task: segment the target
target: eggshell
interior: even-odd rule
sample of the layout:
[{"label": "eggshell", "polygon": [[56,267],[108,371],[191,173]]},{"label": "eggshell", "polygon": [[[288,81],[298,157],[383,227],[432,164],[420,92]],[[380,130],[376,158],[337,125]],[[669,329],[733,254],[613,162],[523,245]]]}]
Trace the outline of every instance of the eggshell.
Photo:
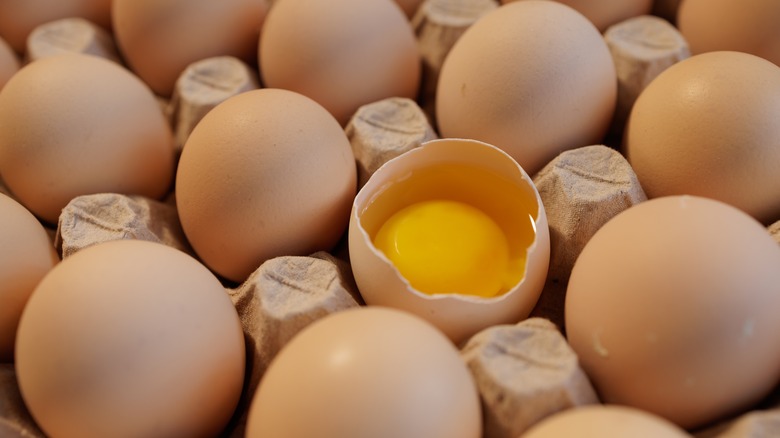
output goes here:
[{"label": "eggshell", "polygon": [[117,44],[131,67],[157,94],[168,97],[172,94],[178,76],[192,63],[215,56],[234,56],[252,64],[256,64],[257,42],[269,6],[267,0],[113,0],[112,17]]},{"label": "eggshell", "polygon": [[672,423],[660,417],[632,408],[614,405],[592,405],[566,410],[545,419],[523,434],[520,438],[556,438],[567,437],[596,438],[683,438],[691,436]]},{"label": "eggshell", "polygon": [[648,197],[687,194],[715,198],[741,208],[766,224],[780,218],[780,179],[776,178],[780,165],[780,123],[777,118],[780,108],[780,67],[754,55],[737,52],[712,52],[694,56],[672,66],[658,76],[639,96],[631,112],[626,131],[625,152]]},{"label": "eggshell", "polygon": [[780,3],[774,0],[685,0],[680,6],[677,17],[678,27],[690,46],[692,53],[697,54],[712,51],[728,50],[745,52],[760,56],[780,66]]},{"label": "eggshell", "polygon": [[[537,191],[529,177],[506,153],[490,145],[478,141],[461,139],[442,139],[430,141],[389,161],[375,172],[354,199],[349,229],[349,248],[351,264],[360,293],[367,304],[386,306],[406,310],[431,322],[456,343],[460,343],[481,329],[501,323],[515,323],[528,315],[537,301],[545,280],[549,261],[549,234],[545,212]],[[506,293],[492,298],[485,298],[455,294],[426,294],[413,289],[396,268],[372,243],[372,233],[376,233],[376,225],[404,206],[433,194],[455,190],[467,197],[474,206],[485,209],[480,198],[489,196],[476,190],[472,182],[453,179],[438,181],[433,187],[417,187],[414,191],[400,195],[386,195],[388,188],[413,174],[441,164],[470,166],[490,172],[513,187],[502,210],[511,213],[509,224],[503,224],[504,232],[515,232],[521,225],[520,212],[531,216],[535,233],[533,242],[526,242],[525,273],[521,281]],[[378,210],[374,210],[369,224],[366,213],[375,201],[384,194],[385,201]]]},{"label": "eggshell", "polygon": [[355,159],[346,135],[336,120],[321,106],[307,97],[290,91],[275,89],[261,89],[243,93],[228,99],[209,112],[194,129],[186,143],[178,167],[176,185],[176,200],[183,229],[196,252],[211,269],[229,279],[241,282],[266,260],[280,255],[308,255],[319,250],[327,250],[336,244],[347,227],[351,202],[355,194],[357,181]]},{"label": "eggshell", "polygon": [[59,19],[73,17],[78,17],[86,19],[108,30],[112,29],[110,17],[112,1],[108,0],[3,0],[0,4],[0,37],[4,38],[18,54],[23,54],[28,36],[37,26]]},{"label": "eggshell", "polygon": [[[610,26],[630,18],[650,13],[653,6],[653,0],[554,0],[560,3],[568,5],[584,15],[603,33]],[[500,0],[505,3],[519,0]]]},{"label": "eggshell", "polygon": [[434,327],[413,315],[390,309],[365,307],[332,314],[310,325],[290,341],[275,358],[262,380],[251,405],[246,438],[271,437],[302,438],[319,437],[362,438],[476,438],[481,436],[481,414],[478,395],[470,374],[453,345]]},{"label": "eggshell", "polygon": [[0,362],[12,362],[15,337],[20,317],[30,295],[41,279],[59,260],[47,232],[37,219],[20,204],[9,197],[0,193]]},{"label": "eggshell", "polygon": [[13,76],[0,95],[0,174],[10,190],[28,209],[47,222],[56,223],[62,208],[75,196],[102,192],[113,192],[159,198],[168,191],[173,175],[173,152],[171,131],[152,93],[140,80],[116,63],[89,55],[63,54],[30,63]]},{"label": "eggshell", "polygon": [[420,87],[421,63],[413,30],[403,12],[389,0],[282,0],[275,3],[263,28],[259,46],[260,72],[265,86],[293,90],[313,99],[330,111],[343,126],[360,106],[391,97],[415,98]]},{"label": "eggshell", "polygon": [[628,405],[660,415],[687,429],[694,428],[746,409],[765,397],[776,385],[780,376],[780,345],[777,341],[780,323],[776,313],[780,302],[780,248],[762,225],[741,211],[722,202],[694,196],[671,196],[643,202],[619,214],[603,226],[586,245],[573,268],[566,295],[565,314],[568,340],[578,355],[582,366],[604,402]]},{"label": "eggshell", "polygon": [[532,176],[559,153],[568,149],[600,143],[610,124],[616,104],[617,84],[615,68],[607,46],[598,30],[584,16],[568,6],[552,1],[525,0],[504,5],[486,14],[467,30],[454,46],[444,62],[438,84],[436,111],[441,136],[477,139],[494,145],[508,152]]},{"label": "eggshell", "polygon": [[237,313],[220,282],[201,264],[181,251],[156,243],[124,239],[92,246],[64,260],[43,279],[31,297],[20,321],[16,349],[16,367],[19,386],[26,405],[41,428],[51,437],[141,437],[164,436],[199,437],[216,436],[230,418],[241,393],[245,363],[244,338]]},{"label": "eggshell", "polygon": [[400,6],[407,18],[411,19],[414,15],[420,6],[423,2],[423,0],[394,0],[396,4]]},{"label": "eggshell", "polygon": [[0,91],[5,84],[20,68],[20,63],[17,56],[8,44],[0,37]]}]

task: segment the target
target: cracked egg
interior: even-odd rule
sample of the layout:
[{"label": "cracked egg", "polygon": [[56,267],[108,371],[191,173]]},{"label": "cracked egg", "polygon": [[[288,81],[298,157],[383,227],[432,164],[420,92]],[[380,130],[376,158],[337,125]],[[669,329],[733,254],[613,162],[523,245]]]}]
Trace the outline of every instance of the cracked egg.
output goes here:
[{"label": "cracked egg", "polygon": [[408,311],[430,321],[457,344],[482,329],[497,324],[514,323],[528,316],[539,296],[545,280],[549,263],[549,232],[543,204],[530,177],[508,154],[489,144],[473,140],[457,139],[442,139],[428,142],[386,163],[369,180],[354,199],[349,229],[349,248],[352,267],[360,293],[368,305],[381,305]]}]

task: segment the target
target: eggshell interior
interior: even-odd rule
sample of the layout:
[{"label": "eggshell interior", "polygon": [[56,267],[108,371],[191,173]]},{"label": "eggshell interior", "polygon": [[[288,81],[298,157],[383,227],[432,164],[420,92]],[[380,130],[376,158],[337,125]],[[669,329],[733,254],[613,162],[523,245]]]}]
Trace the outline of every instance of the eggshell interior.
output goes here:
[{"label": "eggshell interior", "polygon": [[[457,344],[479,330],[494,324],[516,322],[528,315],[537,300],[546,277],[549,261],[549,233],[543,205],[530,178],[514,160],[498,148],[478,141],[459,139],[432,140],[388,162],[375,173],[355,198],[349,228],[349,245],[351,262],[360,293],[368,305],[384,305],[409,311],[431,321]],[[516,286],[502,295],[492,298],[483,298],[452,294],[427,295],[412,288],[395,267],[371,242],[378,227],[395,211],[417,200],[428,199],[453,187],[453,180],[433,182],[440,185],[434,188],[418,187],[414,193],[398,194],[387,189],[415,172],[446,164],[472,166],[486,170],[509,182],[514,189],[506,205],[501,206],[511,219],[520,222],[532,217],[536,240],[515,242],[525,247],[526,255],[525,276]],[[489,212],[492,207],[478,199],[480,193],[473,193],[472,201]],[[509,239],[512,240],[512,224],[505,224]],[[385,202],[375,202],[384,195],[390,198]],[[467,181],[457,188],[467,190]]]}]

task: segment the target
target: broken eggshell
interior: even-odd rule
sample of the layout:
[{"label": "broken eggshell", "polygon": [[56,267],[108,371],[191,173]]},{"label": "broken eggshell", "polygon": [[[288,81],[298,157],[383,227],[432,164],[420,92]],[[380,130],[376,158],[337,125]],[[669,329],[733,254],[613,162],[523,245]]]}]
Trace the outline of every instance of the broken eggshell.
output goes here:
[{"label": "broken eggshell", "polygon": [[[388,306],[411,312],[433,323],[458,345],[478,331],[492,325],[517,322],[527,317],[538,299],[546,277],[549,261],[549,234],[546,214],[539,195],[528,174],[507,154],[494,146],[474,140],[458,139],[443,139],[430,141],[385,163],[369,180],[355,198],[349,225],[349,246],[351,262],[359,291],[367,304]],[[372,242],[380,226],[394,213],[416,202],[443,198],[456,198],[480,209],[498,223],[510,242],[510,253],[523,258],[524,274],[507,290],[496,296],[487,298],[454,293],[428,294],[414,289],[393,264]],[[519,230],[526,227],[530,230],[530,234]],[[483,178],[470,178],[479,175]]]}]

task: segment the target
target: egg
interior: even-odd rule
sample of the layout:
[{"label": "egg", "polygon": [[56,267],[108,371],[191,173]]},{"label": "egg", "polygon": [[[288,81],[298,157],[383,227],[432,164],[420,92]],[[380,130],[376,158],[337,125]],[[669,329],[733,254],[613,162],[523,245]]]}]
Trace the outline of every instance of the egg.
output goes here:
[{"label": "egg", "polygon": [[670,67],[653,80],[638,98],[629,117],[624,145],[626,155],[648,197],[688,194],[713,198],[732,204],[766,223],[780,219],[780,181],[777,177],[777,170],[780,166],[780,126],[777,122],[777,115],[780,110],[780,67],[757,56],[739,52],[711,52],[694,56]]},{"label": "egg", "polygon": [[92,437],[217,436],[232,415],[242,390],[245,362],[244,336],[237,313],[224,289],[215,276],[196,260],[177,249],[146,241],[122,240],[98,244],[70,256],[48,273],[33,292],[20,322],[16,346],[16,371],[21,394],[35,421],[48,436]]},{"label": "egg", "polygon": [[0,91],[7,81],[17,72],[20,67],[20,62],[13,50],[1,37],[0,40]]},{"label": "egg", "polygon": [[27,301],[40,280],[59,260],[47,232],[38,220],[20,204],[11,198],[0,193],[0,362],[12,362],[15,338],[20,317]]},{"label": "egg", "polygon": [[401,8],[408,19],[412,19],[418,9],[423,2],[423,0],[394,0]]},{"label": "egg", "polygon": [[106,29],[111,29],[111,22],[110,17],[112,1],[108,0],[3,0],[0,4],[0,36],[8,42],[18,54],[23,54],[25,50],[28,36],[36,27],[58,19],[73,17],[83,18]]},{"label": "egg", "polygon": [[112,18],[116,42],[129,65],[157,94],[167,97],[171,95],[179,75],[192,63],[215,56],[234,56],[250,64],[256,64],[257,41],[269,7],[268,0],[113,0]]},{"label": "egg", "polygon": [[0,175],[8,187],[23,205],[46,222],[56,223],[63,207],[76,196],[104,192],[144,195],[153,198],[160,198],[169,190],[174,170],[174,156],[171,130],[152,93],[138,78],[114,62],[88,55],[64,54],[30,63],[13,76],[0,94]]},{"label": "egg", "polygon": [[360,106],[391,97],[415,98],[420,84],[421,61],[413,31],[405,15],[392,0],[278,0],[274,5],[263,28],[259,46],[260,71],[262,80],[267,87],[288,89],[308,96],[330,111],[342,125],[346,124]]},{"label": "egg", "polygon": [[[633,17],[650,13],[653,6],[653,0],[554,0],[567,5],[584,14],[602,33],[610,26]],[[501,0],[502,3],[507,3],[519,0]]]},{"label": "egg", "polygon": [[544,208],[534,185],[522,168],[504,152],[489,144],[467,139],[443,139],[430,141],[389,161],[376,171],[354,199],[350,221],[348,241],[351,264],[360,293],[367,304],[392,307],[411,312],[431,322],[456,343],[461,343],[478,331],[491,325],[517,322],[528,315],[539,297],[549,265],[549,232]]},{"label": "egg", "polygon": [[614,405],[590,405],[562,411],[547,418],[538,423],[519,438],[556,438],[565,437],[598,438],[683,438],[692,436],[669,421],[657,416],[637,409]]},{"label": "egg", "polygon": [[693,54],[726,50],[746,52],[762,57],[780,66],[780,32],[777,24],[780,20],[780,3],[773,0],[686,0],[681,3],[677,16],[679,30],[688,42]]},{"label": "egg", "polygon": [[462,35],[444,61],[439,78],[435,105],[441,137],[471,138],[492,144],[508,152],[532,176],[559,153],[565,150],[599,143],[606,133],[612,118],[617,99],[617,82],[615,69],[609,50],[600,33],[582,14],[563,4],[549,1],[528,0],[506,4],[484,15]]},{"label": "egg", "polygon": [[419,318],[404,312],[378,307],[364,307],[335,313],[313,323],[293,338],[272,361],[255,394],[250,408],[246,438],[273,437],[299,438],[322,437],[359,438],[479,438],[482,432],[482,421],[479,397],[470,373],[454,347],[437,329]]},{"label": "egg", "polygon": [[324,108],[311,99],[291,91],[276,89],[261,89],[243,93],[226,100],[208,113],[194,129],[184,146],[176,176],[176,203],[184,232],[198,255],[211,269],[228,279],[241,282],[267,259],[284,255],[306,255],[333,247],[345,231],[357,183],[356,164],[349,141],[340,125]]},{"label": "egg", "polygon": [[766,396],[778,383],[780,364],[780,345],[777,341],[780,325],[776,310],[780,304],[780,248],[763,226],[747,214],[720,201],[695,196],[669,196],[639,203],[610,220],[588,242],[574,265],[565,298],[565,318],[569,343],[578,355],[581,365],[604,402],[627,405],[659,415],[688,430],[745,410]]}]

